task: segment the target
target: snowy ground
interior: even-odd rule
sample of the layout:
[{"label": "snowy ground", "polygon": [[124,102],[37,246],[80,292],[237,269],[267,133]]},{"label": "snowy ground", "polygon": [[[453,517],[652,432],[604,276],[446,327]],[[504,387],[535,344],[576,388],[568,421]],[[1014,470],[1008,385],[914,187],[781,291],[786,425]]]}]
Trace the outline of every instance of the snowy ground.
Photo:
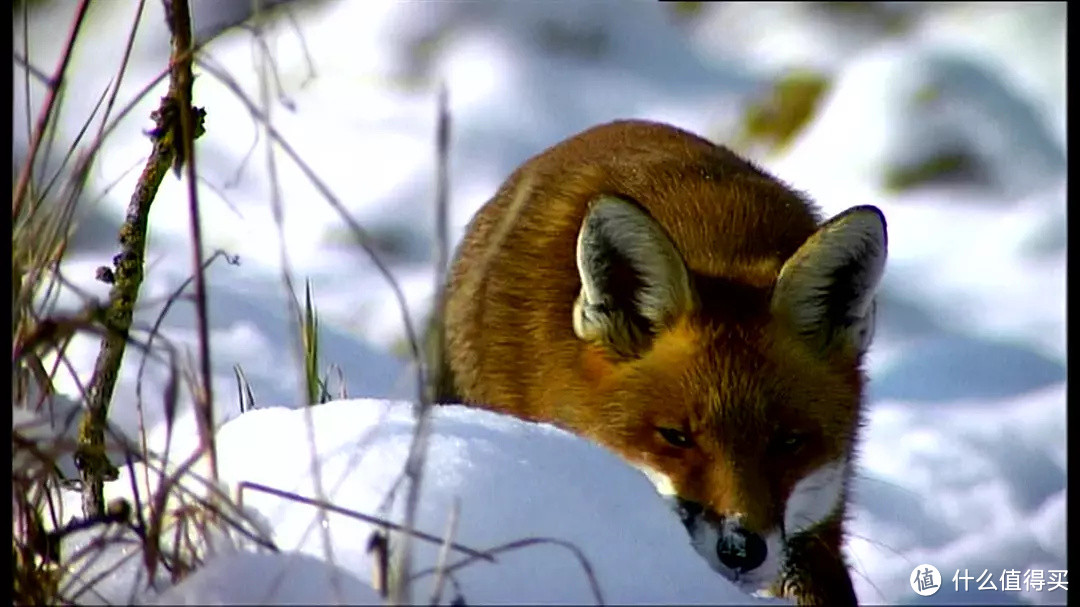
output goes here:
[{"label": "snowy ground", "polygon": [[[310,79],[295,29],[275,20],[272,42],[284,96],[270,108],[274,124],[361,223],[376,235],[419,323],[430,306],[436,83],[446,79],[452,112],[451,193],[453,239],[502,179],[526,157],[588,126],[619,117],[657,118],[720,140],[730,138],[742,104],[785,67],[812,66],[836,77],[816,118],[786,151],[760,162],[833,213],[855,204],[876,203],[889,219],[890,248],[870,366],[870,402],[848,548],[862,602],[1065,603],[1065,591],[1001,591],[1002,572],[1065,569],[1066,488],[1065,205],[1065,13],[1063,5],[949,6],[910,12],[910,28],[891,36],[871,19],[773,3],[706,7],[693,21],[679,22],[664,5],[644,3],[373,3],[344,1],[301,4],[293,9],[317,72]],[[460,499],[459,543],[485,549],[516,538],[541,535],[573,541],[589,555],[606,600],[614,602],[746,601],[700,563],[644,479],[602,451],[564,434],[453,408],[439,416],[420,523],[426,531],[442,536],[451,504]],[[207,248],[239,256],[240,265],[216,263],[208,273],[216,403],[221,421],[238,417],[233,365],[242,366],[261,409],[225,424],[219,433],[225,479],[247,479],[310,495],[304,414],[269,407],[299,402],[291,320],[281,284],[281,245],[269,202],[272,190],[263,145],[239,171],[257,130],[242,104],[205,71],[194,89],[209,116],[198,154]],[[277,155],[285,211],[284,246],[294,276],[312,281],[321,322],[322,363],[341,367],[351,397],[407,398],[414,393],[410,366],[395,355],[403,328],[390,291],[358,248],[345,244],[340,220],[288,158]],[[303,556],[229,555],[158,599],[258,601],[272,591],[278,602],[333,601],[324,580],[337,580],[347,602],[372,600],[363,524],[332,517],[333,559],[314,533],[300,541],[312,510],[260,495],[246,502],[265,517],[282,549],[300,548]],[[374,509],[403,453],[408,422],[402,410],[376,401],[345,401],[313,411],[318,450],[335,503],[363,512]],[[468,602],[592,600],[581,568],[565,549],[544,544],[460,571]],[[91,8],[87,36],[73,58],[71,89],[94,92],[65,99],[60,140],[72,138],[118,64],[135,2],[112,2]],[[190,274],[185,186],[169,176],[151,212],[150,268],[137,321],[149,326],[160,312],[162,300]],[[63,271],[76,285],[100,297],[108,292],[93,274],[115,254],[115,235],[136,176],[130,173],[86,214]],[[99,192],[146,156],[151,95],[118,130],[100,158],[88,191]],[[892,193],[881,185],[887,170],[958,150],[973,160],[967,178]],[[149,2],[120,99],[125,101],[167,63],[160,3]],[[251,34],[237,29],[212,42],[207,54],[258,99]],[[61,45],[53,30],[70,18],[70,4],[46,4],[30,23],[31,61],[50,71]],[[137,356],[130,353],[114,398],[113,422],[134,437]],[[160,397],[168,370],[150,363],[143,391],[153,446],[162,444]],[[179,304],[167,315],[164,334],[178,344],[195,344],[193,307]],[[942,571],[945,587],[932,597],[918,598],[907,583],[913,568],[927,562]],[[990,573],[998,590],[953,591],[953,572]],[[22,75],[16,70],[13,127],[17,154],[26,142]],[[87,337],[71,349],[84,381],[92,367],[97,345]],[[178,425],[176,452],[195,442],[189,413]],[[288,557],[286,577],[264,575]],[[111,581],[130,585],[131,572],[117,571]],[[74,396],[76,383],[67,377],[59,387]],[[112,587],[111,600],[130,596]]]}]

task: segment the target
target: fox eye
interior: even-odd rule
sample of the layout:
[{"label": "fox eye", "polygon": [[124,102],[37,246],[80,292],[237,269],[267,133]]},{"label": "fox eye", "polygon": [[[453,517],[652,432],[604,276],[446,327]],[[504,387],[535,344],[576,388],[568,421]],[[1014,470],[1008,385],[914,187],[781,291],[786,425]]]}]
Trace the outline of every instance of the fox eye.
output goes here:
[{"label": "fox eye", "polygon": [[807,438],[806,433],[797,431],[788,431],[786,432],[781,432],[775,435],[773,441],[773,446],[774,450],[782,453],[791,454],[798,452],[806,442]]},{"label": "fox eye", "polygon": [[667,442],[676,447],[683,448],[688,448],[694,445],[693,444],[692,440],[685,432],[671,428],[657,427],[658,432]]}]

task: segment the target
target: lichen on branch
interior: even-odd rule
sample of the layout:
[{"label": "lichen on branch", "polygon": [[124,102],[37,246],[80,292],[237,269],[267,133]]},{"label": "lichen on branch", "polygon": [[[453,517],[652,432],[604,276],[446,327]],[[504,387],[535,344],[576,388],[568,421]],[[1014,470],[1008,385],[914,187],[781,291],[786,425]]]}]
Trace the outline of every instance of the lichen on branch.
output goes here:
[{"label": "lichen on branch", "polygon": [[[124,353],[143,276],[149,212],[160,185],[171,166],[178,176],[195,138],[204,132],[205,110],[190,106],[192,88],[190,15],[186,0],[165,1],[172,37],[169,90],[151,116],[156,125],[148,131],[153,147],[130,200],[125,220],[119,231],[120,253],[113,258],[113,268],[99,269],[98,276],[112,284],[108,303],[101,320],[106,332],[102,340],[88,392],[88,410],[81,421],[75,459],[83,484],[83,510],[86,517],[99,517],[105,512],[104,481],[117,478],[117,471],[106,456],[104,441],[110,403]],[[192,133],[185,141],[184,132]]]}]

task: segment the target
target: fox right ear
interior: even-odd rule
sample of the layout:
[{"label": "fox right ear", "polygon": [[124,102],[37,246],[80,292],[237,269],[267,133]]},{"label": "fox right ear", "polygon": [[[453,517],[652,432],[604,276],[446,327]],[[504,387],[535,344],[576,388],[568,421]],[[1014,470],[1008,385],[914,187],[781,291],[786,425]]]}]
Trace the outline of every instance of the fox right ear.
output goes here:
[{"label": "fox right ear", "polygon": [[771,306],[774,313],[786,318],[803,338],[820,350],[830,349],[836,343],[846,342],[860,355],[866,351],[873,336],[876,288],[884,270],[887,247],[886,221],[880,210],[872,206],[859,206],[841,213],[822,225],[785,263],[781,269],[774,289]]},{"label": "fox right ear", "polygon": [[607,195],[590,204],[577,239],[576,260],[582,287],[573,309],[573,329],[581,340],[601,343],[619,355],[631,357],[638,355],[648,346],[656,332],[672,323],[674,319],[692,307],[692,297],[687,269],[678,251],[660,226],[635,204]]}]

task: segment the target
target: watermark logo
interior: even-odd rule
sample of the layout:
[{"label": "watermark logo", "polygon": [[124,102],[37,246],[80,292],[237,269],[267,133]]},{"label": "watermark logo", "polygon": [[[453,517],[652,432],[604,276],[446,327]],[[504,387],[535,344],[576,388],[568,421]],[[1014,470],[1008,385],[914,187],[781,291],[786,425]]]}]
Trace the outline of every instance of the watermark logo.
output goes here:
[{"label": "watermark logo", "polygon": [[[1004,569],[998,574],[985,568],[977,575],[978,570],[965,569],[956,569],[952,579],[952,591],[958,592],[981,591],[995,591],[1007,593],[1052,592],[1068,592],[1068,569],[1031,569],[1024,571],[1017,569]],[[948,585],[937,568],[929,564],[920,564],[910,573],[909,582],[913,591],[920,596],[930,596],[936,594],[943,585]]]},{"label": "watermark logo", "polygon": [[941,575],[938,569],[932,565],[928,564],[923,564],[916,567],[912,572],[909,579],[910,584],[913,590],[921,596],[930,596],[936,593],[940,589],[942,580]]}]

